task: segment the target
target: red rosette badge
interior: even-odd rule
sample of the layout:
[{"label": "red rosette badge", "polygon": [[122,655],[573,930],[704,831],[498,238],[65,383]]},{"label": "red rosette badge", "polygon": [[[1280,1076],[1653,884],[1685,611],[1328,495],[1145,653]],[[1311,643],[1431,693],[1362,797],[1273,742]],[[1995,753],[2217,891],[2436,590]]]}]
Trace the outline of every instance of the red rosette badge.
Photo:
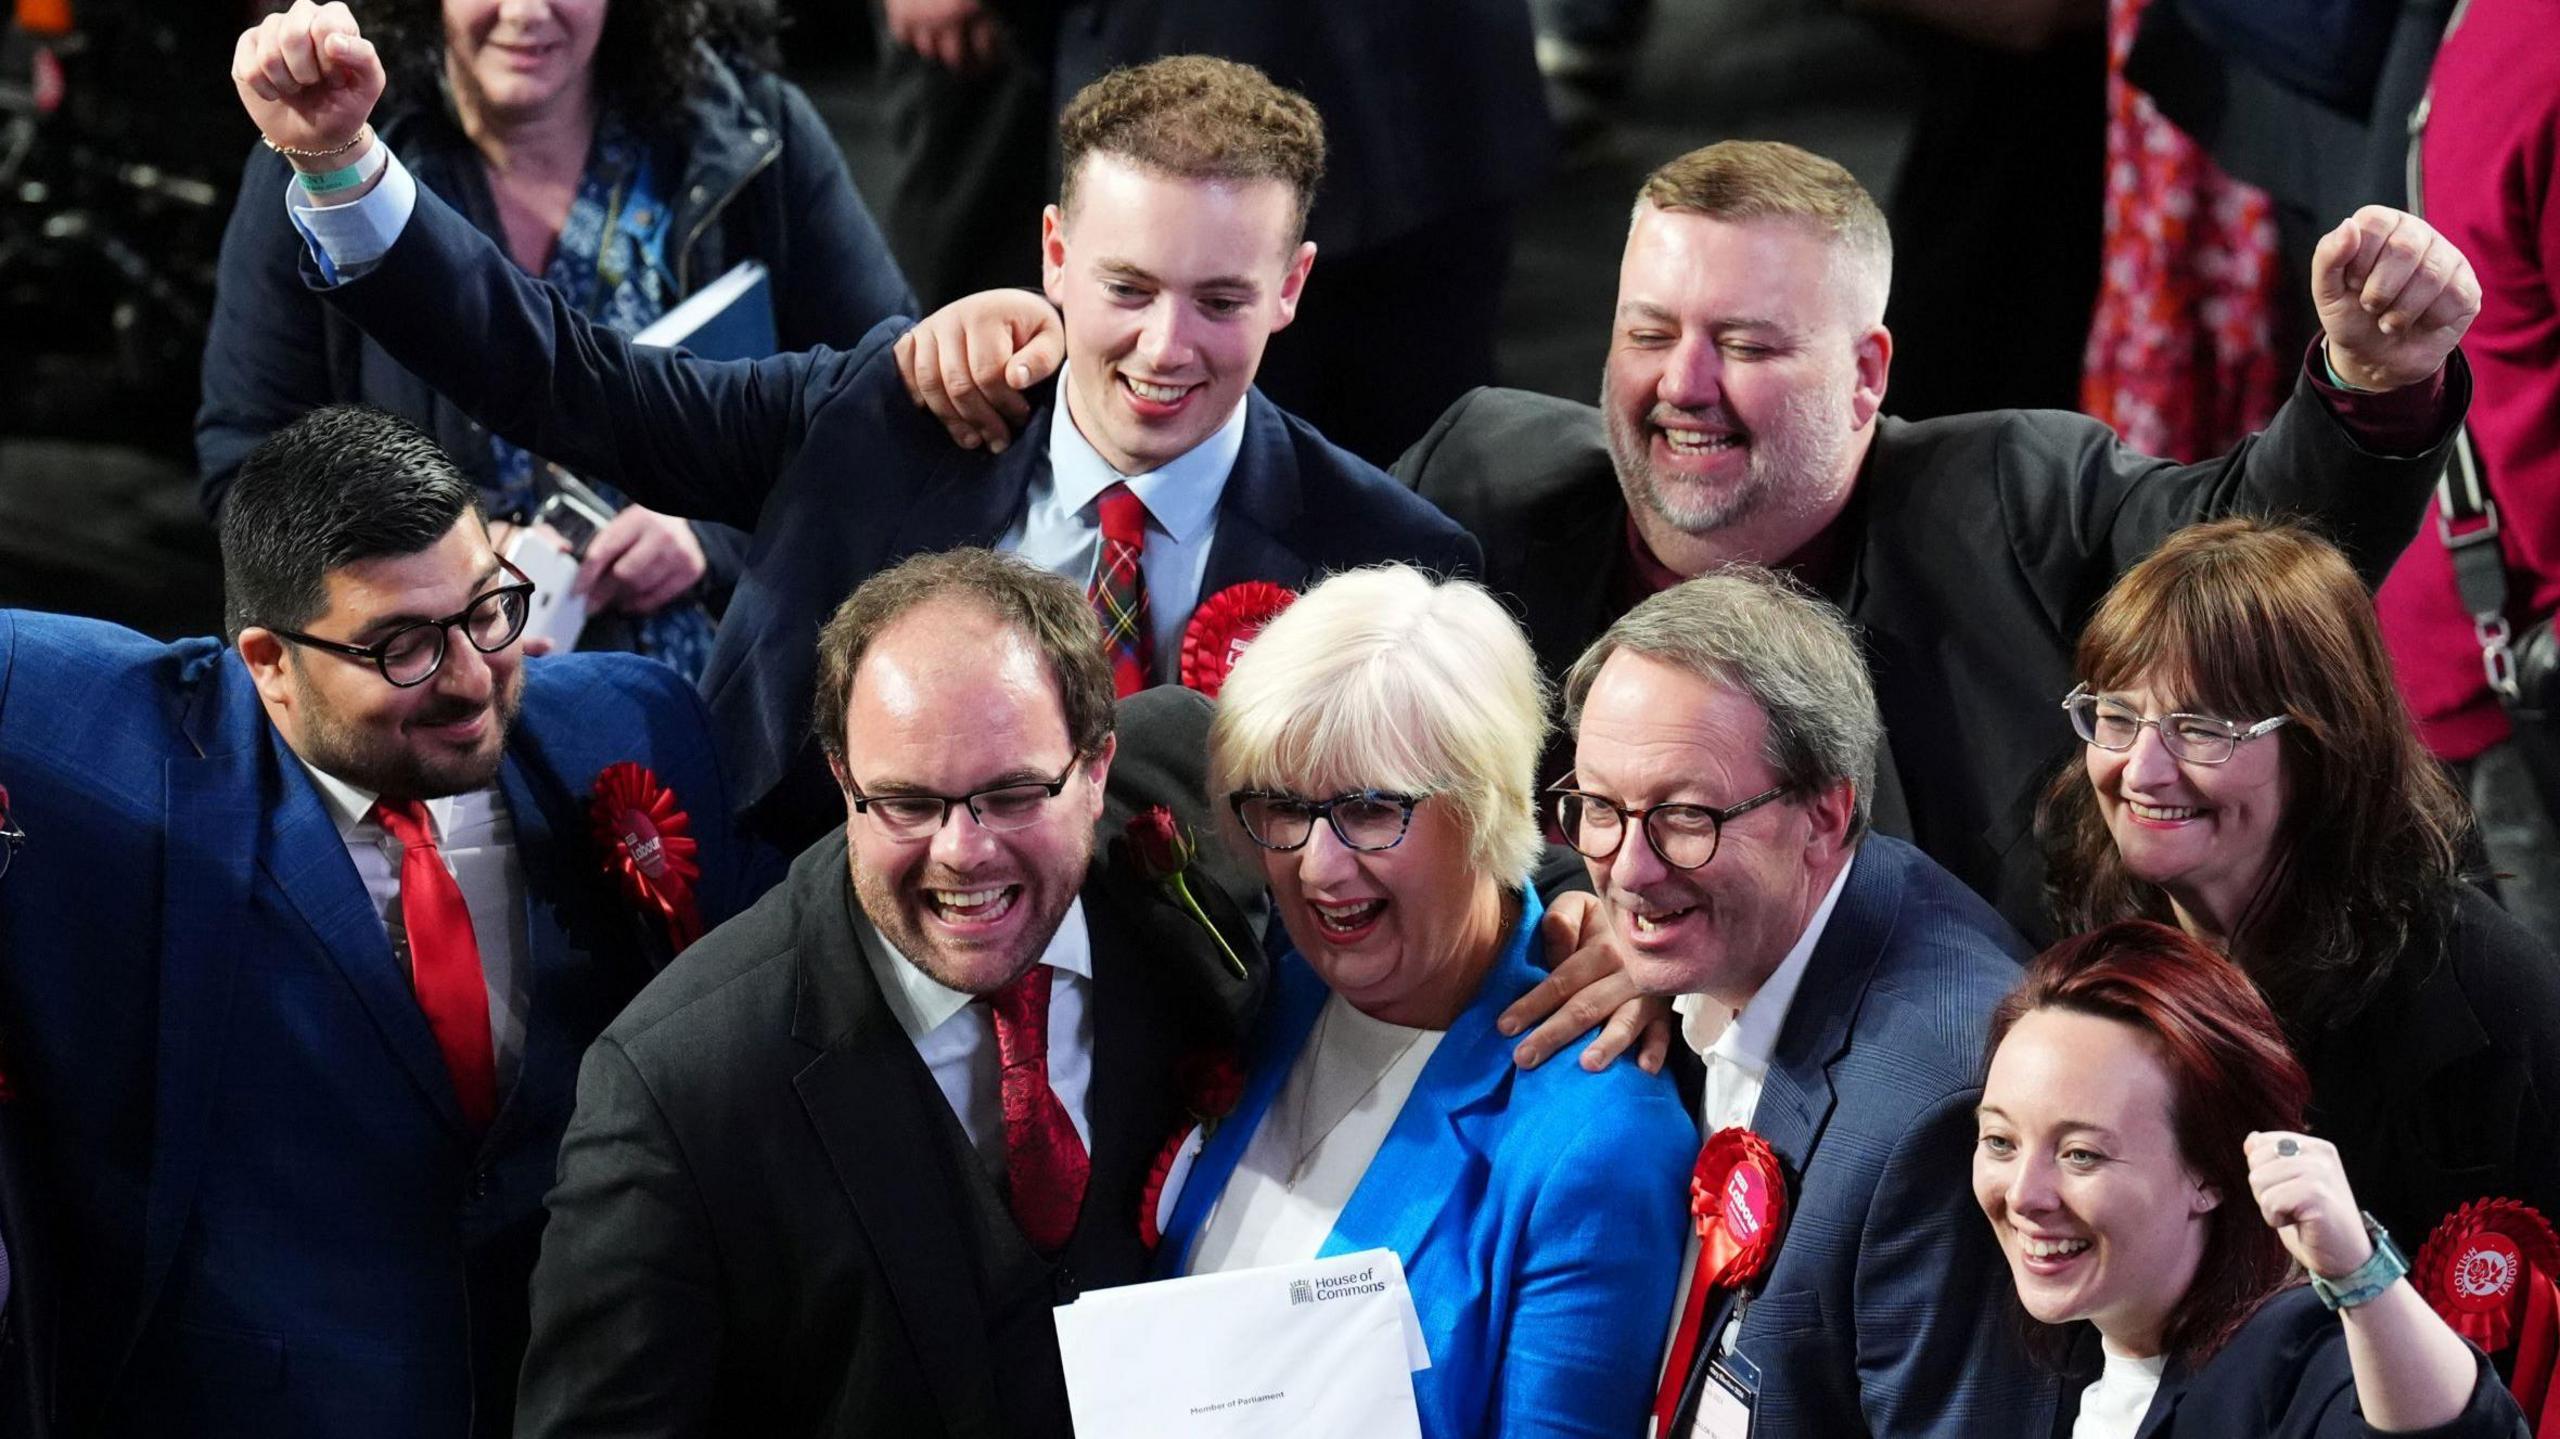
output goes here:
[{"label": "red rosette badge", "polygon": [[1764,1139],[1746,1128],[1730,1127],[1717,1131],[1703,1146],[1691,1180],[1691,1209],[1701,1245],[1697,1274],[1704,1283],[1725,1291],[1749,1286],[1765,1271],[1784,1228],[1786,1213],[1785,1182],[1778,1157]]},{"label": "red rosette badge", "polygon": [[2487,1352],[2499,1353],[2518,1337],[2536,1288],[2549,1289],[2560,1276],[2560,1240],[2549,1221],[2533,1209],[2510,1199],[2492,1198],[2466,1204],[2445,1219],[2421,1247],[2411,1277],[2416,1288],[2448,1325]]},{"label": "red rosette badge", "polygon": [[594,837],[606,856],[607,870],[633,902],[661,916],[673,948],[679,953],[701,936],[702,928],[695,890],[700,873],[697,857],[698,842],[690,835],[690,816],[679,806],[673,793],[646,767],[627,761],[608,766],[597,778],[589,811]]},{"label": "red rosette badge", "polygon": [[1296,592],[1268,581],[1248,581],[1229,587],[1201,601],[1184,631],[1179,668],[1179,683],[1215,699],[1237,657],[1261,631],[1296,599]]}]

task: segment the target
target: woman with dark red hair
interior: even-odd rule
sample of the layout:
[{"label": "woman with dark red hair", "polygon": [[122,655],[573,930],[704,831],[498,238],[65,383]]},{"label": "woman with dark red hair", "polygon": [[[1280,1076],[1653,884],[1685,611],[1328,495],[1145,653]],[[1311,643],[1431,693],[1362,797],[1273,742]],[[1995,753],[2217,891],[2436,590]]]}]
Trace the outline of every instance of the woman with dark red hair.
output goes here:
[{"label": "woman with dark red hair", "polygon": [[2405,1278],[2407,1267],[2381,1227],[2360,1213],[2334,1146],[2301,1132],[2311,1086],[2260,991],[2231,961],[2177,929],[2127,920],[2066,941],[2042,954],[1993,1017],[1973,1168],[1975,1194],[1995,1230],[2026,1314],[2039,1326],[2071,1326],[2050,1347],[2077,1357],[2071,1439],[2255,1436],[2304,1439],[2421,1432],[2444,1439],[2523,1439],[2526,1423],[2489,1362],[2441,1321]]}]

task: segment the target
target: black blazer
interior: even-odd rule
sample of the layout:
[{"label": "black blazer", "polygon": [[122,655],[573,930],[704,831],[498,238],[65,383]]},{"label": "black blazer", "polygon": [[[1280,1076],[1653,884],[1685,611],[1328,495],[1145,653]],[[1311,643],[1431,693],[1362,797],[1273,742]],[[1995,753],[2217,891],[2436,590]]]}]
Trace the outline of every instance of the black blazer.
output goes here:
[{"label": "black blazer", "polygon": [[880,992],[856,939],[843,835],[814,844],[762,903],[693,947],[606,1032],[585,1062],[532,1292],[533,1330],[516,1411],[519,1435],[985,1436],[1071,1434],[1051,1310],[1083,1289],[1143,1279],[1149,1259],[1136,1227],[1145,1172],[1180,1117],[1173,1064],[1192,1022],[1157,971],[1168,957],[1128,942],[1129,921],[1106,886],[1089,883],[1083,895],[1093,938],[1095,1049],[1089,1107],[1094,1163],[1080,1224],[1059,1263],[1042,1259],[1014,1225],[998,1189]]},{"label": "black blazer", "polygon": [[[843,816],[810,730],[817,628],[864,578],[910,555],[1001,540],[1046,466],[1047,399],[1003,456],[962,449],[908,399],[891,351],[904,322],[882,322],[853,351],[814,350],[726,364],[638,346],[589,322],[507,261],[486,237],[424,189],[412,220],[376,270],[323,293],[390,354],[492,430],[664,511],[752,530],[755,538],[703,680],[730,780],[765,836],[793,853]],[[1458,525],[1253,392],[1242,450],[1222,491],[1202,596],[1250,579],[1301,588],[1328,571],[1395,559],[1446,572],[1480,566],[1477,544]]]},{"label": "black blazer", "polygon": [[[2032,812],[2044,780],[2073,752],[2072,734],[2057,704],[2073,683],[2072,648],[2085,617],[2120,573],[2181,526],[2235,512],[2296,513],[2316,517],[2375,585],[2408,543],[2444,455],[2444,444],[2415,459],[2377,455],[2354,442],[2305,380],[2267,429],[2218,459],[2187,467],[2130,453],[2095,419],[2057,411],[2003,411],[1914,423],[1881,419],[1845,516],[1849,568],[1833,596],[1862,631],[1912,839],[2031,938],[2050,934]],[[1483,541],[1489,585],[1514,599],[1545,671],[1554,678],[1616,617],[1627,564],[1627,514],[1595,408],[1516,390],[1481,389],[1460,399],[1394,470]],[[2468,366],[2457,358],[2447,375],[2452,415],[2468,405]],[[1897,830],[1887,809],[1878,827]]]},{"label": "black blazer", "polygon": [[2313,1128],[2338,1145],[2356,1196],[2412,1256],[2439,1222],[2460,1205],[2486,1196],[2518,1199],[2546,1215],[2560,1214],[2560,958],[2477,889],[2463,884],[2450,899],[2452,930],[2401,957],[2384,989],[2345,1027],[2306,1046],[2314,1093]]},{"label": "black blazer", "polygon": [[[2368,1439],[2379,1434],[2359,1416],[2343,1326],[2304,1285],[2271,1298],[2209,1362],[2193,1369],[2173,1357],[2137,1432],[2137,1439]],[[2450,1424],[2416,1432],[2416,1439],[2530,1439],[2525,1421],[2492,1365],[2478,1356],[2479,1371],[2468,1407]],[[2095,1379],[2101,1361],[2094,1330],[2082,1325],[2071,1374],[2075,1391]],[[2076,1393],[2056,1418],[2055,1439],[2067,1439],[2078,1408]]]}]

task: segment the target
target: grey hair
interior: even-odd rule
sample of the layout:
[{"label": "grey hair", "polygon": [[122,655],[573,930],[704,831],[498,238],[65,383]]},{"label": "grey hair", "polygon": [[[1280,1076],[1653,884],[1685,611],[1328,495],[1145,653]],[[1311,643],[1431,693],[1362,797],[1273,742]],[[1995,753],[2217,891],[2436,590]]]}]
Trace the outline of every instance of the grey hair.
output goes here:
[{"label": "grey hair", "polygon": [[1846,838],[1854,842],[1868,829],[1882,726],[1869,674],[1853,630],[1840,610],[1780,574],[1757,566],[1733,564],[1655,594],[1619,618],[1569,669],[1562,688],[1567,731],[1578,729],[1584,703],[1603,665],[1616,653],[1628,651],[1743,692],[1768,716],[1764,755],[1784,786],[1810,792],[1844,780],[1853,786],[1854,808]]}]

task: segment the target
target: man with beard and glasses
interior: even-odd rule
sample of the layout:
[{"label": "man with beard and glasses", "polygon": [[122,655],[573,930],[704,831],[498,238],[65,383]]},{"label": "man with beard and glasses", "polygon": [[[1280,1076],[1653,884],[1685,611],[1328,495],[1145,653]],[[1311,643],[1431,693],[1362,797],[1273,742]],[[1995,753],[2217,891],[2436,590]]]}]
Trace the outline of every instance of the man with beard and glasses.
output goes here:
[{"label": "man with beard and glasses", "polygon": [[[1066,1435],[1072,1432],[1051,1310],[1082,1290],[1145,1278],[1141,1186],[1192,1097],[1180,1063],[1205,1045],[1231,1044],[1250,983],[1119,856],[1097,856],[1097,823],[1143,771],[1150,794],[1202,830],[1207,701],[1186,689],[1156,688],[1115,706],[1097,623],[1079,586],[1012,557],[968,548],[909,559],[871,578],[840,607],[817,639],[816,728],[844,802],[843,826],[800,855],[785,882],[662,974],[603,1035],[585,1060],[533,1289],[534,1328],[517,1419],[520,1436]],[[1259,950],[1242,915],[1258,885],[1203,881],[1204,859],[1189,882],[1258,979]]]},{"label": "man with beard and glasses", "polygon": [[[1883,415],[1894,339],[1884,326],[1892,244],[1874,199],[1838,164],[1782,143],[1728,141],[1666,162],[1641,188],[1624,252],[1600,408],[1509,389],[1470,392],[1402,457],[1395,472],[1483,542],[1488,586],[1516,600],[1547,675],[1555,678],[1618,615],[1671,584],[1735,561],[1783,569],[1835,601],[1864,632],[1890,743],[1876,798],[1879,829],[1910,838],[2032,934],[2044,931],[2041,852],[2029,833],[2039,779],[2065,758],[2073,739],[2049,700],[2068,687],[2076,627],[2115,576],[2184,524],[2239,511],[2316,517],[2375,584],[2409,540],[2468,400],[2471,381],[2454,347],[2479,308],[2479,286],[2464,258],[2416,217],[2367,206],[2323,240],[2313,285],[2325,335],[2307,354],[2297,392],[2266,431],[2211,462],[2185,467],[2131,453],[2098,421],[2060,412],[2003,411],[1907,423]],[[948,373],[1004,376],[1019,333],[1034,376],[1057,349],[1024,299],[979,296],[924,322]],[[985,396],[950,384],[924,395],[956,420],[993,413]]]},{"label": "man with beard and glasses", "polygon": [[599,653],[525,662],[520,644],[531,588],[492,551],[472,481],[413,426],[369,410],[330,407],[280,430],[246,460],[221,524],[229,637],[164,644],[96,620],[0,610],[0,760],[20,845],[0,905],[0,1016],[13,1106],[42,1141],[31,1157],[58,1274],[59,1417],[69,1432],[121,1436],[499,1436],[507,1433],[527,1327],[527,1290],[580,1054],[658,967],[737,906],[740,864],[706,713],[682,677],[648,660]]}]

